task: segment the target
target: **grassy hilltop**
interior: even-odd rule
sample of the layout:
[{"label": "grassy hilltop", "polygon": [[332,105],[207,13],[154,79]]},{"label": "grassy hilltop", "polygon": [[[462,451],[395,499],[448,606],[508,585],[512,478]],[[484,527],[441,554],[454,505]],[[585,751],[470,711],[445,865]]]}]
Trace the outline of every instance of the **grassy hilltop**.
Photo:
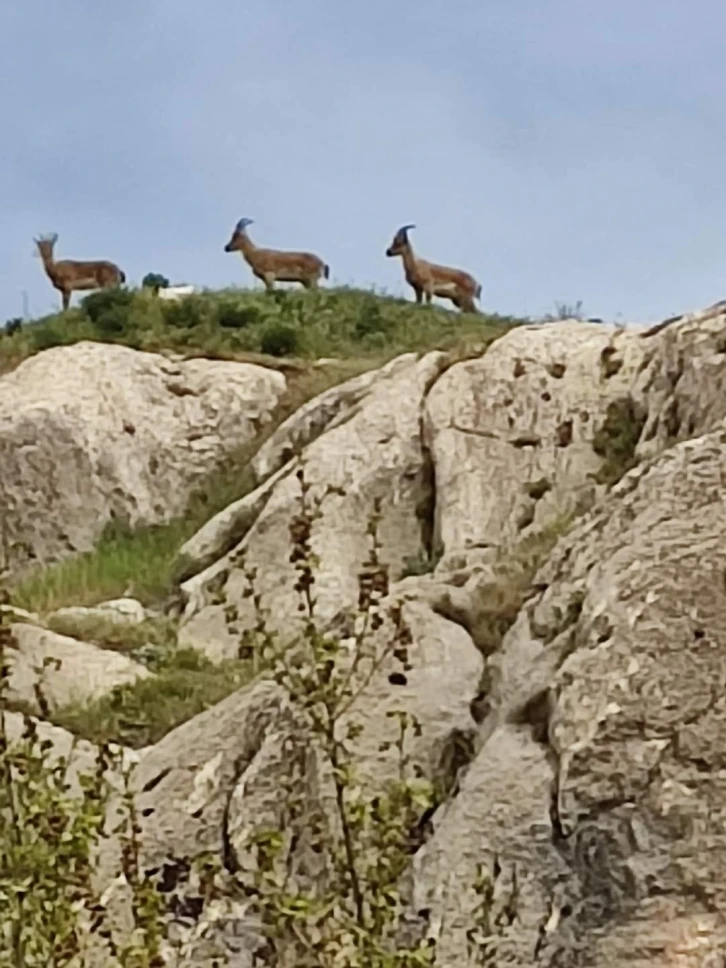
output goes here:
[{"label": "grassy hilltop", "polygon": [[372,367],[403,352],[435,349],[474,351],[519,320],[493,315],[464,315],[438,307],[417,306],[406,300],[355,289],[324,289],[313,292],[279,290],[270,295],[263,291],[232,288],[189,296],[177,302],[161,301],[149,290],[116,289],[93,293],[68,312],[49,315],[0,338],[0,372],[6,371],[39,350],[89,339],[120,343],[134,348],[153,351],[168,350],[214,358],[247,359],[258,354],[274,359],[291,358],[309,361],[320,357],[364,361]]}]

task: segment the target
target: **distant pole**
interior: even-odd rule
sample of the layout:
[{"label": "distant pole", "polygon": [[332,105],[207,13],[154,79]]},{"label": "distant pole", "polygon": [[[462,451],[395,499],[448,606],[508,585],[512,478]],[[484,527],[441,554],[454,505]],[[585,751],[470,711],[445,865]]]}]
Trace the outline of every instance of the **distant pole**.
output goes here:
[{"label": "distant pole", "polygon": [[29,318],[29,312],[28,293],[24,290],[22,293],[23,319],[26,320]]}]

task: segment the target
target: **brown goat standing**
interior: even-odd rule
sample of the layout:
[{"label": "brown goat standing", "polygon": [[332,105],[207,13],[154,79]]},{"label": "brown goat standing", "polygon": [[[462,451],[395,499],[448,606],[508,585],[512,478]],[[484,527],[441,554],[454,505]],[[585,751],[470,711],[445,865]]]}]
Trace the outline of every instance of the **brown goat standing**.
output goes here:
[{"label": "brown goat standing", "polygon": [[403,262],[406,281],[414,290],[417,303],[421,303],[425,294],[427,304],[431,303],[433,296],[449,299],[458,308],[465,312],[476,313],[475,301],[481,297],[481,286],[468,272],[431,263],[415,256],[412,246],[408,237],[408,230],[414,228],[414,225],[405,225],[398,230],[386,252],[387,257],[401,256]]},{"label": "brown goat standing", "polygon": [[126,280],[124,272],[115,264],[109,261],[80,261],[68,260],[54,261],[54,246],[58,237],[55,233],[49,236],[34,239],[43,262],[45,272],[55,288],[62,293],[62,306],[64,311],[68,309],[72,292],[108,288],[124,284]]},{"label": "brown goat standing", "polygon": [[243,218],[237,222],[230,240],[224,248],[225,252],[239,251],[252,270],[254,276],[261,280],[268,291],[273,291],[275,282],[300,282],[305,289],[317,289],[320,277],[329,278],[329,267],[316,255],[303,252],[287,252],[257,247],[248,236],[246,229],[254,220]]}]

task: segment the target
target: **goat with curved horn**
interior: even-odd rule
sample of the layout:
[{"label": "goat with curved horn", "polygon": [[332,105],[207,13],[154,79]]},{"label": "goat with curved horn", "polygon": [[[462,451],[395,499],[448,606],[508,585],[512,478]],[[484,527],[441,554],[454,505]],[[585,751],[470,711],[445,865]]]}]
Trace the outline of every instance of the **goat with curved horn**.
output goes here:
[{"label": "goat with curved horn", "polygon": [[88,261],[66,260],[55,261],[54,248],[58,238],[57,232],[34,239],[46,273],[52,284],[61,294],[63,312],[69,308],[72,291],[84,291],[116,287],[124,284],[126,280],[125,274],[115,263],[104,260]]},{"label": "goat with curved horn", "polygon": [[268,292],[273,290],[276,282],[298,282],[306,289],[317,289],[321,277],[329,279],[329,266],[315,254],[304,252],[290,252],[258,247],[251,240],[246,230],[254,220],[244,217],[236,223],[232,236],[224,248],[225,252],[239,251],[250,267],[255,277],[262,281]]},{"label": "goat with curved horn", "polygon": [[458,308],[465,312],[478,313],[475,301],[481,297],[481,285],[467,272],[429,262],[416,256],[407,234],[415,225],[409,224],[399,228],[386,252],[387,257],[401,256],[403,262],[405,278],[414,291],[416,302],[421,304],[425,295],[426,303],[430,304],[434,296],[448,299]]}]

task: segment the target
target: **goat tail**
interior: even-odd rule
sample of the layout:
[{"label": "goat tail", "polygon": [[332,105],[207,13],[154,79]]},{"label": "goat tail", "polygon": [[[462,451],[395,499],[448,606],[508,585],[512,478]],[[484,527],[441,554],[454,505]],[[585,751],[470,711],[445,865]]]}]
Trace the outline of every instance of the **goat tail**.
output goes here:
[{"label": "goat tail", "polygon": [[125,273],[121,270],[119,270],[119,276],[120,284],[123,285],[126,283],[126,277]]},{"label": "goat tail", "polygon": [[482,288],[481,284],[478,283],[475,290],[475,298],[480,301],[482,294]]},{"label": "goat tail", "polygon": [[326,280],[329,279],[330,269],[329,265],[328,264],[324,264],[323,269],[323,275]]}]

